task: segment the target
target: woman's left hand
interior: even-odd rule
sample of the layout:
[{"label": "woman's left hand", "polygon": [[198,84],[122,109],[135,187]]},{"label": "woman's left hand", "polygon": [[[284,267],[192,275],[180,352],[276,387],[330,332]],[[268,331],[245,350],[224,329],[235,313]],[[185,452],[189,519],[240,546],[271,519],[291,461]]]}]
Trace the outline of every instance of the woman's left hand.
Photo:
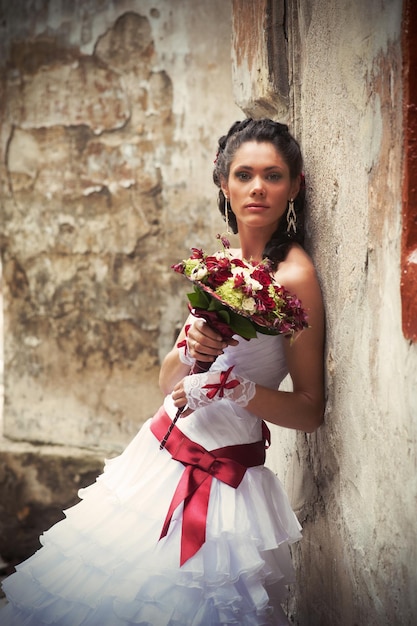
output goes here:
[{"label": "woman's left hand", "polygon": [[172,394],[172,398],[176,407],[181,408],[187,405],[187,409],[191,411],[184,411],[184,416],[192,411],[205,406],[212,402],[227,399],[241,406],[245,407],[254,396],[256,392],[256,385],[251,381],[233,372],[233,366],[224,371],[210,371],[199,374],[189,375],[175,385]]}]

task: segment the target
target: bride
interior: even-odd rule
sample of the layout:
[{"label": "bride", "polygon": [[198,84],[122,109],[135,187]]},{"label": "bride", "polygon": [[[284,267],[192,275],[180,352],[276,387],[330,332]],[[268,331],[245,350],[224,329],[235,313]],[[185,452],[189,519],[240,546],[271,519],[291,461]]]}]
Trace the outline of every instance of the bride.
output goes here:
[{"label": "bride", "polygon": [[[240,249],[233,254],[254,263],[269,257],[278,283],[297,296],[307,313],[309,326],[291,341],[283,335],[260,335],[246,342],[236,335],[226,341],[203,320],[190,315],[161,367],[160,386],[165,395],[163,406],[142,428],[120,456],[107,462],[103,473],[93,484],[79,492],[81,502],[65,512],[66,518],[41,535],[42,547],[2,583],[8,602],[0,612],[1,626],[128,626],[216,626],[232,624],[252,626],[289,624],[281,605],[295,576],[288,546],[301,538],[301,529],[278,478],[264,464],[267,423],[311,433],[322,424],[324,405],[323,378],[323,350],[324,318],[321,292],[312,262],[303,248],[304,190],[300,147],[285,125],[266,119],[248,119],[235,123],[219,142],[213,177],[219,189],[219,208],[240,239]],[[179,408],[186,407],[163,448],[160,443]],[[211,365],[210,371],[189,375],[195,360]],[[294,391],[281,391],[278,387],[289,372]],[[206,386],[222,387],[222,394],[208,394]],[[224,384],[225,371],[229,373],[232,384]]]}]

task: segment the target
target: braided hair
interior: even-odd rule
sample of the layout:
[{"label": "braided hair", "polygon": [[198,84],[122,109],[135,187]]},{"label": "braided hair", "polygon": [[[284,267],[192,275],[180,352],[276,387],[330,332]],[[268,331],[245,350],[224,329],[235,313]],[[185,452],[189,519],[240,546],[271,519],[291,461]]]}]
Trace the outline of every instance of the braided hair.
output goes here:
[{"label": "braided hair", "polygon": [[[272,143],[289,168],[290,177],[292,181],[302,174],[303,161],[299,144],[290,133],[287,125],[265,118],[257,120],[249,118],[233,123],[226,136],[220,137],[213,175],[213,182],[219,187],[218,206],[221,213],[226,220],[226,200],[221,187],[221,183],[228,180],[231,164],[237,151],[243,143],[251,141]],[[303,179],[300,190],[294,201],[294,208],[297,219],[297,232],[287,232],[286,214],[282,216],[275,231],[267,243],[263,252],[263,258],[269,258],[275,269],[280,262],[284,260],[292,243],[296,242],[303,246],[304,242],[304,213],[305,187]],[[234,233],[238,232],[237,220],[229,203],[227,207],[229,225]]]}]

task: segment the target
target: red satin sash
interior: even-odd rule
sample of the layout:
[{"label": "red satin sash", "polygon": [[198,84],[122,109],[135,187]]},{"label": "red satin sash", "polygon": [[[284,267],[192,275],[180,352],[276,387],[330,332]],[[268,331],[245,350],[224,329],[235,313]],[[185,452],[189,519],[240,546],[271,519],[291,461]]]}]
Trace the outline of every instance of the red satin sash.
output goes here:
[{"label": "red satin sash", "polygon": [[[173,514],[178,505],[183,502],[183,514],[180,564],[181,566],[198,551],[205,541],[206,537],[206,523],[211,484],[214,477],[236,489],[242,480],[247,468],[265,464],[265,441],[259,441],[254,443],[229,446],[209,451],[191,440],[175,426],[174,427],[164,448],[171,454],[172,458],[182,463],[186,468],[178,484],[170,505],[161,533],[160,539],[167,535]],[[152,432],[159,441],[163,438],[172,421],[162,406],[152,419],[150,427]],[[268,427],[263,422],[263,435],[269,443],[270,436]]]}]

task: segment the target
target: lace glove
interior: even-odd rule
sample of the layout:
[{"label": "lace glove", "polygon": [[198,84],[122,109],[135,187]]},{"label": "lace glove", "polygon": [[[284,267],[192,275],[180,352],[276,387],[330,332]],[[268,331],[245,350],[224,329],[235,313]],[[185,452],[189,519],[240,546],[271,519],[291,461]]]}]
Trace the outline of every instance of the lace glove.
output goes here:
[{"label": "lace glove", "polygon": [[192,325],[186,325],[184,330],[186,337],[183,341],[179,342],[176,346],[178,350],[178,355],[180,360],[183,364],[187,365],[191,368],[195,363],[195,359],[189,355],[188,348],[188,332],[191,326]]},{"label": "lace glove", "polygon": [[236,374],[232,374],[233,365],[228,370],[224,371],[209,372],[187,376],[184,380],[183,385],[187,400],[187,407],[193,410],[206,406],[212,402],[225,398],[243,407],[247,405],[254,396],[256,392],[256,385],[255,383]]}]

